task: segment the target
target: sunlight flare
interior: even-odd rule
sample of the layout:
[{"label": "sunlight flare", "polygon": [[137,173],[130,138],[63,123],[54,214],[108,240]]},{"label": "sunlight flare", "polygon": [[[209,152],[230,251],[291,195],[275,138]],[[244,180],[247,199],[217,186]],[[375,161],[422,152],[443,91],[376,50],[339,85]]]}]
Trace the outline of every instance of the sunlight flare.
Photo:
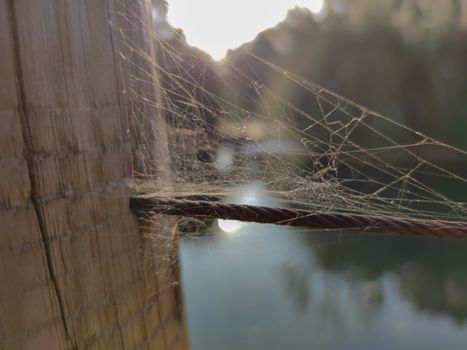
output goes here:
[{"label": "sunlight flare", "polygon": [[217,222],[218,226],[223,232],[231,234],[235,233],[242,227],[242,223],[238,221],[234,220],[228,220],[219,219]]},{"label": "sunlight flare", "polygon": [[238,0],[234,1],[226,0],[204,0],[201,4],[192,0],[170,0],[168,18],[172,25],[183,29],[189,44],[198,47],[207,52],[216,60],[223,59],[228,49],[235,48],[246,42],[253,40],[258,33],[268,28],[272,27],[285,18],[287,10],[297,6],[309,9],[312,13],[319,13],[323,6],[323,0]]}]

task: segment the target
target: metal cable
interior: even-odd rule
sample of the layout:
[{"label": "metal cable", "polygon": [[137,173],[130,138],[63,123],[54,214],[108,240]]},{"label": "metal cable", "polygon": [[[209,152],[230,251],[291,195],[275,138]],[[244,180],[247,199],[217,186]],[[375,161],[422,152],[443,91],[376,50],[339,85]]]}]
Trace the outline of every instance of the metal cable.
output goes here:
[{"label": "metal cable", "polygon": [[161,214],[203,218],[213,218],[281,225],[297,226],[318,229],[328,229],[355,232],[389,234],[397,234],[407,236],[429,237],[457,239],[467,239],[467,222],[415,219],[386,216],[333,212],[320,212],[308,210],[247,205],[243,204],[231,204],[219,202],[172,199],[143,196],[138,196],[130,198],[130,206],[135,215],[147,217],[152,214]]}]

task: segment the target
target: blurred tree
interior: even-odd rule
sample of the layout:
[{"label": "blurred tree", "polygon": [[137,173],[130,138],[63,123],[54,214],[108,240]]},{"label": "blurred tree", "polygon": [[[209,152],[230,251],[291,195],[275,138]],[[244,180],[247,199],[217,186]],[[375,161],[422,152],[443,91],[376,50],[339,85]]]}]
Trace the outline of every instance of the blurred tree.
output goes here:
[{"label": "blurred tree", "polygon": [[461,11],[463,0],[446,0],[442,1],[434,0],[381,0],[377,1],[367,0],[327,0],[325,7],[328,14],[344,16],[356,27],[362,27],[371,26],[376,22],[385,22],[405,32],[408,38],[418,39],[419,34],[423,36],[430,32],[439,34],[457,28],[461,22]]},{"label": "blurred tree", "polygon": [[[444,241],[422,240],[414,238],[381,237],[356,240],[352,234],[346,234],[339,245],[335,244],[320,245],[320,249],[316,249],[318,239],[313,235],[305,235],[303,242],[309,246],[316,256],[321,266],[330,271],[341,274],[351,273],[356,277],[364,281],[374,281],[389,273],[393,273],[400,278],[400,288],[404,296],[420,309],[447,315],[460,324],[464,323],[467,319],[467,300],[463,297],[467,291],[467,277],[464,272],[464,268],[466,260],[465,251],[465,246],[448,240]],[[339,264],[335,264],[337,254],[339,258]]]},{"label": "blurred tree", "polygon": [[225,65],[255,72],[274,90],[286,95],[290,101],[303,110],[312,112],[309,95],[292,86],[287,80],[265,71],[261,64],[249,61],[245,52],[252,52],[307,79],[318,83],[407,125],[449,143],[466,147],[467,143],[461,131],[467,127],[467,105],[465,98],[467,89],[465,56],[467,49],[466,33],[462,26],[462,10],[466,6],[464,1],[454,0],[439,1],[433,0],[327,0],[323,16],[317,19],[309,11],[297,8],[290,11],[283,22],[259,34],[255,40],[229,52]]}]

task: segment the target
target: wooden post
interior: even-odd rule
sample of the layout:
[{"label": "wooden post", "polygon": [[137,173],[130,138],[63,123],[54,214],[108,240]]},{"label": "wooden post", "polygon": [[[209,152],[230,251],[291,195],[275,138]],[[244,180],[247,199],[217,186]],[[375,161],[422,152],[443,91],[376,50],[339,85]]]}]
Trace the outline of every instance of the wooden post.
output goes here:
[{"label": "wooden post", "polygon": [[[153,247],[140,230],[129,209],[129,190],[126,183],[136,171],[147,171],[137,151],[142,139],[146,142],[144,149],[149,147],[153,174],[169,169],[163,119],[153,110],[145,110],[145,116],[140,118],[141,107],[129,97],[127,84],[135,73],[121,58],[121,15],[127,19],[134,15],[150,23],[149,1],[119,0],[0,0],[0,190],[0,349],[186,349],[187,340],[177,272],[151,254]],[[147,55],[153,56],[153,43],[142,25],[134,38]],[[142,129],[150,135],[139,138],[136,131],[130,132],[131,120],[149,123]],[[157,82],[148,86],[135,86],[149,98],[157,98]],[[158,235],[171,230],[158,225]]]}]

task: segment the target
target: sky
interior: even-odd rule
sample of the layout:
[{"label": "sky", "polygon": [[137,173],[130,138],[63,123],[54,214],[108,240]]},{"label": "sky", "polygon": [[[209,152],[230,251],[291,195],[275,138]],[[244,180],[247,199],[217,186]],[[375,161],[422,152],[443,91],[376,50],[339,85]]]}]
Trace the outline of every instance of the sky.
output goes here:
[{"label": "sky", "polygon": [[298,6],[308,8],[313,12],[318,13],[323,5],[323,0],[169,0],[169,8],[168,19],[172,25],[183,29],[189,44],[200,48],[210,54],[214,59],[219,60],[224,57],[228,49],[236,48],[245,42],[253,40],[258,33],[273,26],[285,18],[288,9]]}]

